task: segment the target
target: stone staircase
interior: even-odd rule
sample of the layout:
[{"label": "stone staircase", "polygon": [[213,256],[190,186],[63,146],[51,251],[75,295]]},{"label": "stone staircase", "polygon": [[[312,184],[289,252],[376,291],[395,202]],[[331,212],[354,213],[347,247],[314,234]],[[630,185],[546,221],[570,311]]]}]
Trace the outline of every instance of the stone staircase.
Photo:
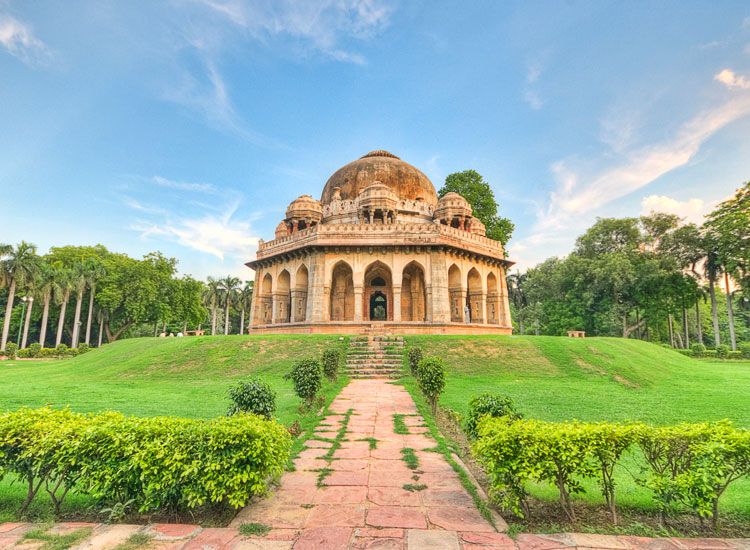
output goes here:
[{"label": "stone staircase", "polygon": [[401,373],[403,362],[404,342],[403,337],[386,335],[383,331],[372,329],[365,334],[351,338],[346,358],[346,371],[351,378],[397,378]]}]

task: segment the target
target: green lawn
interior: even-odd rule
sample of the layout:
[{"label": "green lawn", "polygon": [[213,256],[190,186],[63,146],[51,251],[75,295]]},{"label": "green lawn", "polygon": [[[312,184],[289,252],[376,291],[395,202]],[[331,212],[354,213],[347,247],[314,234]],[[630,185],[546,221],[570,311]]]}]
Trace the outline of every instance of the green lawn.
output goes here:
[{"label": "green lawn", "polygon": [[[325,347],[334,345],[345,346],[349,340],[334,336],[274,336],[232,336],[128,339],[110,344],[81,356],[63,360],[25,361],[0,361],[0,410],[11,410],[23,406],[35,407],[49,405],[84,412],[115,410],[131,415],[142,416],[170,415],[193,418],[207,418],[224,415],[229,405],[227,391],[236,381],[251,376],[259,376],[277,391],[277,418],[287,426],[299,417],[298,408],[302,401],[293,393],[292,382],[283,378],[295,359],[312,356],[319,357]],[[25,488],[6,479],[0,481],[0,522],[13,520]],[[63,513],[78,513],[92,504],[87,498],[72,494],[66,502]],[[45,495],[40,494],[29,516],[44,519],[51,512]],[[348,380],[341,376],[336,384],[324,384],[325,401],[330,402]],[[314,414],[300,419],[303,430],[309,429],[317,422]]]},{"label": "green lawn", "polygon": [[[739,426],[750,429],[750,361],[720,361],[696,360],[662,347],[639,341],[614,338],[594,338],[580,339],[549,337],[497,336],[409,336],[406,343],[422,346],[426,354],[444,357],[449,368],[441,405],[465,415],[470,397],[486,391],[509,395],[527,417],[556,421],[576,419],[586,421],[606,420],[615,421],[637,420],[655,424],[669,424],[678,422],[729,419]],[[621,505],[649,509],[651,504],[647,493],[635,484],[625,470],[638,472],[639,458],[634,456],[624,460],[618,476],[619,490],[618,500]],[[722,510],[750,519],[750,480],[745,479],[730,487],[722,500]],[[532,489],[535,496],[550,500],[557,500],[555,488],[539,486]],[[600,502],[597,486],[590,484],[585,500]]]}]

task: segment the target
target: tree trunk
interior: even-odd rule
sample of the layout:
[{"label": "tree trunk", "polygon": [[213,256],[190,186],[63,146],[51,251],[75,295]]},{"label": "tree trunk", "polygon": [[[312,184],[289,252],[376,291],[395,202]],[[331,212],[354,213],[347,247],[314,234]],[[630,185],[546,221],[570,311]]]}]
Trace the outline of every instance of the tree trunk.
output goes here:
[{"label": "tree trunk", "polygon": [[682,312],[682,317],[684,337],[684,345],[685,349],[689,349],[690,347],[689,333],[688,320],[687,308],[683,305]]},{"label": "tree trunk", "polygon": [[215,305],[213,305],[212,308],[212,321],[211,336],[215,335],[216,331],[217,315],[217,309]]},{"label": "tree trunk", "polygon": [[622,335],[623,339],[628,337],[627,324],[627,314],[623,314],[622,328],[623,330]]},{"label": "tree trunk", "polygon": [[82,306],[84,289],[81,289],[77,291],[76,302],[73,325],[73,329],[71,337],[71,348],[77,348],[79,340],[80,330],[80,318]]},{"label": "tree trunk", "polygon": [[7,301],[4,320],[2,333],[2,337],[0,341],[0,351],[6,350],[5,349],[8,339],[11,318],[16,288],[16,283],[15,278],[11,280],[8,292]]},{"label": "tree trunk", "polygon": [[104,324],[104,329],[107,335],[108,344],[115,341],[129,328],[133,325],[133,321],[127,321],[120,329],[115,332],[112,332],[108,322]]},{"label": "tree trunk", "polygon": [[98,345],[97,347],[101,348],[103,339],[103,335],[104,329],[103,331],[104,323],[104,318],[102,317],[99,324]]},{"label": "tree trunk", "polygon": [[713,279],[709,279],[709,293],[711,304],[711,308],[712,320],[714,336],[714,346],[716,347],[721,344],[720,330],[719,326],[717,302],[715,288],[715,282]]},{"label": "tree trunk", "polygon": [[702,319],[700,307],[700,300],[696,299],[695,307],[696,323],[696,336],[699,344],[703,344]]},{"label": "tree trunk", "polygon": [[244,325],[245,311],[244,306],[241,311],[240,324],[240,329],[239,333],[240,335],[244,334]]},{"label": "tree trunk", "polygon": [[92,284],[90,288],[89,304],[88,309],[87,323],[85,339],[85,344],[90,345],[91,330],[92,324],[93,312],[94,298],[96,285]]},{"label": "tree trunk", "polygon": [[55,344],[55,347],[59,346],[62,341],[63,331],[65,319],[65,315],[67,306],[70,296],[70,290],[65,290],[62,303],[60,307],[60,314],[58,322],[57,332]]},{"label": "tree trunk", "polygon": [[671,313],[669,313],[668,316],[668,324],[669,332],[670,344],[674,349],[675,345],[674,329],[673,324],[673,317]]},{"label": "tree trunk", "polygon": [[31,318],[31,314],[33,309],[33,301],[30,301],[26,314],[24,322],[23,334],[22,338],[21,349],[27,348],[26,347],[28,336],[29,326]]},{"label": "tree trunk", "polygon": [[42,318],[41,323],[39,339],[39,343],[43,349],[45,344],[48,321],[49,308],[51,296],[51,291],[48,291],[44,297],[44,301]]},{"label": "tree trunk", "polygon": [[227,335],[229,334],[229,318],[230,308],[228,300],[227,299],[227,304],[225,310],[225,317],[224,334]]},{"label": "tree trunk", "polygon": [[725,283],[728,313],[729,329],[730,340],[731,346],[732,351],[736,351],[736,339],[734,323],[734,316],[733,311],[732,296],[730,291],[728,274],[725,270]]}]

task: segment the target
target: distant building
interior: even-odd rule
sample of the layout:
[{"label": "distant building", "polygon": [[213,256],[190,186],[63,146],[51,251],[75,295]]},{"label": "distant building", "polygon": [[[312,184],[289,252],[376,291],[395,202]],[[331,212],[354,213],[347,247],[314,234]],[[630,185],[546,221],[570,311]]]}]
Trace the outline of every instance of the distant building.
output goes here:
[{"label": "distant building", "polygon": [[385,150],[371,152],[337,170],[326,183],[319,201],[306,194],[291,202],[272,242],[260,242],[256,259],[246,264],[256,271],[251,322],[252,332],[357,332],[373,324],[384,324],[388,329],[404,333],[510,333],[512,329],[505,274],[512,263],[506,259],[502,244],[485,236],[485,226],[474,216],[466,199],[452,192],[439,199],[431,181],[419,170]]}]

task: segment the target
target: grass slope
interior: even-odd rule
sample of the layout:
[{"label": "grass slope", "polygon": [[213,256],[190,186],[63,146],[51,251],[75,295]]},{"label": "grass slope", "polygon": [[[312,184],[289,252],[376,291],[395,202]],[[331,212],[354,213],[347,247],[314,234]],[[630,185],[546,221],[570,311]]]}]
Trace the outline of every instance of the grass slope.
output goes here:
[{"label": "grass slope", "polygon": [[[427,354],[444,358],[448,366],[445,391],[439,403],[464,415],[470,398],[485,391],[511,396],[526,417],[549,420],[618,421],[636,420],[656,424],[728,419],[741,427],[750,428],[750,361],[716,361],[692,359],[672,350],[641,341],[615,338],[594,338],[578,339],[553,337],[493,336],[431,336],[408,336],[407,345],[421,345]],[[636,485],[628,472],[639,473],[640,458],[634,455],[625,458],[616,477],[620,507],[644,510],[654,509],[648,493]],[[732,485],[722,499],[722,510],[744,522],[750,521],[750,480],[744,479]],[[538,485],[532,488],[532,495],[553,503],[558,498],[554,487]],[[579,498],[586,502],[599,503],[601,499],[596,483],[586,483],[587,494]],[[406,387],[414,392],[414,385],[406,382]]]}]

